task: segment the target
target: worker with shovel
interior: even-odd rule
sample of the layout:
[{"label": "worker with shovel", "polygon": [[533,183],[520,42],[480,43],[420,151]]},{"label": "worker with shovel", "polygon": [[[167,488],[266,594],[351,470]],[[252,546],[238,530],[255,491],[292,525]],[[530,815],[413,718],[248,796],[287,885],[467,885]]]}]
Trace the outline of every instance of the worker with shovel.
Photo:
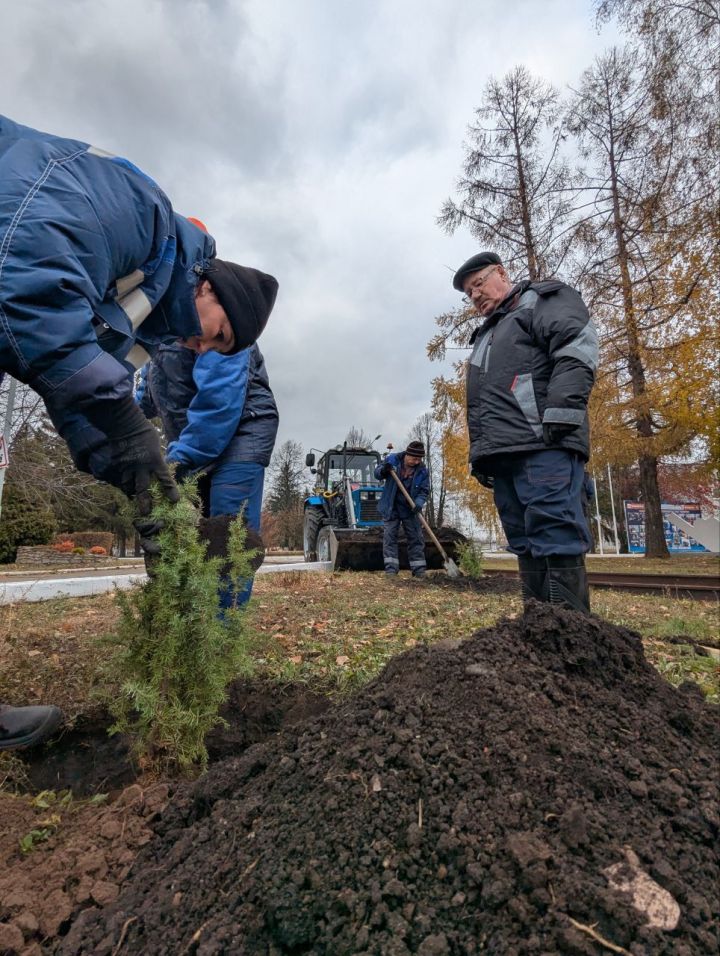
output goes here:
[{"label": "worker with shovel", "polygon": [[482,485],[492,489],[509,548],[518,558],[524,598],[562,604],[589,614],[589,597],[584,557],[592,542],[583,508],[584,466],[589,456],[588,402],[598,362],[598,337],[580,293],[558,280],[512,282],[497,253],[485,251],[470,258],[454,273],[453,286],[484,320],[471,338],[472,351],[467,366],[467,415],[472,473]]},{"label": "worker with shovel", "polygon": [[[230,355],[253,344],[263,331],[277,295],[277,280],[260,271],[217,259],[214,239],[174,211],[168,198],[148,176],[126,160],[88,144],[36,131],[0,116],[0,369],[30,386],[42,397],[54,425],[67,444],[77,468],[111,484],[136,501],[141,514],[150,508],[149,486],[154,478],[170,501],[179,495],[163,456],[157,432],[141,412],[132,395],[134,373],[163,342],[178,341],[200,354],[212,349]],[[60,724],[61,714],[55,707],[0,707],[0,750],[32,745],[47,737]]]},{"label": "worker with shovel", "polygon": [[[419,516],[429,496],[429,474],[424,462],[425,450],[423,442],[415,440],[409,443],[405,451],[398,454],[391,453],[375,468],[375,478],[386,480],[378,509],[383,518],[383,559],[386,576],[395,577],[399,572],[398,542],[400,527],[404,528],[410,568],[414,578],[423,578],[426,574],[425,544]],[[409,501],[405,498],[396,482],[396,477],[409,496]]]}]

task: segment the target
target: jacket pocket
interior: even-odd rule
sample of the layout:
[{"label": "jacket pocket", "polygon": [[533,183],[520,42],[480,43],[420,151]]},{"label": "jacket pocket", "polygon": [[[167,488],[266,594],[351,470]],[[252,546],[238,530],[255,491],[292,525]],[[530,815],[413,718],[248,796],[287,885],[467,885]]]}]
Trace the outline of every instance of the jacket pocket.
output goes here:
[{"label": "jacket pocket", "polygon": [[542,437],[542,426],[534,390],[533,382],[531,373],[523,373],[515,376],[511,385],[511,390],[527,422],[536,438]]}]

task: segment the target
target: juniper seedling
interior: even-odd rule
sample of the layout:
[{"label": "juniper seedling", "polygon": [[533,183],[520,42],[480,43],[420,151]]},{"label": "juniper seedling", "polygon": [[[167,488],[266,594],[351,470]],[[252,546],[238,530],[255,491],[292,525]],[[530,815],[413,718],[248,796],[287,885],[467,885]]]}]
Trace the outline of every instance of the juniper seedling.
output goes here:
[{"label": "juniper seedling", "polygon": [[[160,552],[150,580],[129,592],[117,592],[121,613],[118,634],[110,640],[115,647],[108,668],[113,684],[120,689],[108,704],[116,721],[111,732],[124,732],[133,736],[135,751],[152,766],[189,773],[206,766],[205,734],[220,720],[218,714],[229,681],[252,670],[243,609],[230,609],[220,620],[218,594],[220,558],[207,559],[205,545],[198,537],[199,512],[196,507],[196,489],[191,481],[181,488],[181,501],[175,506],[157,496],[152,516],[164,525],[159,537]],[[252,573],[250,562],[253,555],[245,550],[245,528],[240,516],[232,523],[228,548],[232,582],[237,591]]]},{"label": "juniper seedling", "polygon": [[480,579],[483,575],[483,568],[482,561],[483,557],[482,550],[475,542],[469,540],[458,544],[457,549],[459,566],[464,575],[472,579]]}]

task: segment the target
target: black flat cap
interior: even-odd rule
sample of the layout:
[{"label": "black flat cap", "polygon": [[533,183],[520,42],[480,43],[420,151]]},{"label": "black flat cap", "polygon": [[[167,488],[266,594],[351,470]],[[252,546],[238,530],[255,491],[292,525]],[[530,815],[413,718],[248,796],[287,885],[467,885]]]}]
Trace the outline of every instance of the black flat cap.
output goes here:
[{"label": "black flat cap", "polygon": [[217,259],[212,260],[204,276],[209,281],[216,296],[227,315],[235,337],[235,342],[232,352],[226,354],[233,354],[254,344],[264,329],[275,302],[278,289],[277,279],[256,269]]},{"label": "black flat cap", "polygon": [[495,253],[490,251],[486,251],[475,255],[469,259],[458,269],[453,278],[453,287],[458,291],[463,292],[463,281],[466,276],[472,273],[480,270],[489,265],[502,265],[500,257]]}]

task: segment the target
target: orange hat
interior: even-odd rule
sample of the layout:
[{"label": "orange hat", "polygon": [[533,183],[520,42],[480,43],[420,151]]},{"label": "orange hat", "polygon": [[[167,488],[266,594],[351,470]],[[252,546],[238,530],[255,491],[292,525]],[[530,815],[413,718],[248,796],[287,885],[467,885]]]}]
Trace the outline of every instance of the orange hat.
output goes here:
[{"label": "orange hat", "polygon": [[196,218],[192,217],[187,217],[188,221],[199,228],[204,232],[207,233],[208,229],[202,221]]}]

